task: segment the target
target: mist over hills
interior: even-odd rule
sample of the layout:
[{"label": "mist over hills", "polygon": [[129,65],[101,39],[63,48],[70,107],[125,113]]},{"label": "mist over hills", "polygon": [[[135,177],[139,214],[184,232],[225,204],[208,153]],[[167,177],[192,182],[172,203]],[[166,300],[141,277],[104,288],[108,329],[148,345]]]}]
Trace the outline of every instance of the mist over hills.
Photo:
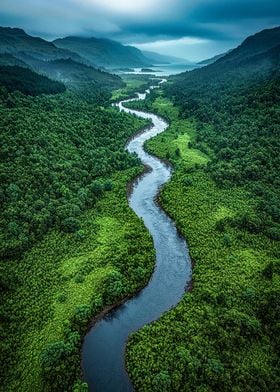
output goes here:
[{"label": "mist over hills", "polygon": [[34,37],[28,34],[23,30],[18,28],[0,27],[0,65],[7,66],[15,66],[26,67],[36,72],[40,73],[53,79],[64,83],[69,86],[75,87],[91,83],[96,87],[101,85],[106,88],[111,89],[120,87],[122,83],[119,77],[106,72],[106,69],[110,71],[118,68],[139,67],[149,67],[156,64],[186,62],[186,60],[168,56],[164,56],[153,52],[142,52],[138,49],[132,46],[127,46],[113,40],[98,38],[67,37],[50,42],[38,37]]},{"label": "mist over hills", "polygon": [[[23,30],[18,28],[0,27],[0,65],[7,66],[27,67],[36,72],[71,86],[79,86],[91,83],[96,87],[102,85],[112,89],[120,87],[122,83],[120,78],[105,71],[123,67],[148,67],[159,64],[178,63],[189,63],[186,59],[162,55],[154,52],[142,51],[132,46],[123,45],[118,42],[107,39],[97,38],[66,37],[49,42],[41,38],[31,36]],[[202,78],[204,74],[217,76],[220,72],[222,76],[226,72],[238,70],[247,68],[247,72],[252,74],[257,69],[267,70],[279,63],[279,51],[276,46],[280,44],[280,27],[272,29],[267,29],[247,38],[241,45],[230,51],[200,62],[200,65],[209,65],[191,73],[183,74],[175,77],[174,79],[187,81],[190,77],[194,80]]]},{"label": "mist over hills", "polygon": [[[101,374],[110,387],[99,390],[121,390],[111,368],[123,370],[124,359],[135,390],[156,391],[245,391],[275,391],[279,383],[279,328],[280,192],[279,172],[280,168],[280,27],[262,31],[247,38],[233,50],[203,61],[197,70],[184,59],[141,50],[108,39],[68,37],[51,42],[28,35],[22,29],[1,27],[0,32],[0,101],[2,210],[1,255],[1,337],[0,353],[3,361],[0,383],[6,392],[21,391],[54,392],[67,391],[84,392],[88,390],[85,380],[88,371],[91,391],[91,375]],[[178,240],[186,238],[194,271],[181,286],[182,301],[171,309],[170,292],[179,290],[175,275],[163,269],[161,289],[168,295],[162,297],[154,285],[155,301],[139,302],[157,307],[167,300],[168,306],[165,315],[131,336],[125,354],[124,345],[116,362],[112,354],[111,335],[123,344],[115,333],[131,332],[131,312],[118,316],[127,308],[124,301],[150,282],[156,259],[165,266],[169,258],[173,267],[187,255],[176,243],[172,254],[174,234],[168,235],[171,220],[178,229]],[[164,233],[156,211],[152,234],[158,230],[163,241],[152,241],[140,213],[138,218],[129,208],[128,191],[150,161],[142,160],[142,136],[147,130],[144,156],[169,161],[173,168],[168,182],[159,195],[160,207],[167,213],[168,225]],[[109,363],[100,372],[90,365],[83,373],[85,335],[94,317],[98,317],[119,303],[123,303],[116,314],[122,325],[111,334],[106,329],[102,348],[87,345],[98,361],[100,353],[108,355]],[[153,213],[155,196],[149,191],[168,177],[156,164],[138,199],[148,214]],[[194,44],[202,54],[201,40],[187,39],[179,55],[188,57],[187,48]],[[143,111],[143,118],[127,113],[114,103],[121,100],[127,108]],[[138,308],[133,299],[133,309],[147,322],[149,307]],[[127,140],[139,141],[137,153],[129,154]],[[160,88],[150,88],[148,93],[134,100],[127,99],[157,83]],[[166,83],[160,83],[165,68],[168,75],[174,70],[178,74],[166,77]],[[164,48],[165,40],[158,45],[142,45],[138,47]],[[222,24],[225,32],[233,32],[230,24]],[[176,37],[181,26],[177,25],[171,29]],[[116,8],[129,3],[116,1]],[[158,248],[168,238],[168,247]],[[114,354],[120,348],[113,340]],[[150,1],[147,1],[148,13],[151,19]],[[167,274],[173,282],[168,286]],[[214,43],[210,37],[205,45]]]},{"label": "mist over hills", "polygon": [[65,50],[69,50],[77,53],[91,63],[97,66],[112,68],[113,67],[134,67],[151,66],[151,61],[147,58],[146,58],[140,50],[134,47],[122,45],[118,42],[107,39],[90,38],[72,37],[65,37],[67,38],[58,39],[52,42],[58,47]]},{"label": "mist over hills", "polygon": [[172,77],[176,82],[172,88],[177,89],[179,94],[189,86],[204,83],[211,84],[213,80],[218,81],[225,81],[229,82],[229,78],[233,79],[236,84],[240,76],[247,78],[255,78],[257,74],[266,74],[274,70],[279,70],[280,60],[280,52],[279,48],[280,42],[280,27],[275,28],[264,30],[247,38],[236,48],[216,59],[216,61],[204,67]]}]

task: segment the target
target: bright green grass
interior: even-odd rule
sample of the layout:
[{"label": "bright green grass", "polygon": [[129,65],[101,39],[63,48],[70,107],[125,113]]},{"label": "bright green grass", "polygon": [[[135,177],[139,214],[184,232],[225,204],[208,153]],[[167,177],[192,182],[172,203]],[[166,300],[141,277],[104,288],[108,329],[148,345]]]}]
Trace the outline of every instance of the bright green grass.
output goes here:
[{"label": "bright green grass", "polygon": [[[154,256],[152,242],[143,224],[129,208],[126,197],[126,184],[137,172],[133,169],[119,174],[113,177],[113,190],[106,193],[93,209],[85,212],[81,221],[82,238],[78,239],[76,234],[65,234],[55,231],[50,232],[43,240],[26,253],[22,260],[16,260],[8,262],[7,267],[17,275],[20,283],[8,300],[8,305],[16,316],[16,322],[11,324],[9,332],[12,337],[13,350],[15,351],[14,366],[9,382],[3,387],[3,391],[22,391],[27,392],[45,390],[41,384],[40,371],[40,359],[42,351],[49,344],[63,339],[65,327],[79,305],[90,304],[101,299],[105,289],[103,281],[114,271],[122,271],[124,289],[123,296],[134,292],[146,283],[152,272],[154,261]],[[137,273],[137,267],[142,267],[141,278]]]}]

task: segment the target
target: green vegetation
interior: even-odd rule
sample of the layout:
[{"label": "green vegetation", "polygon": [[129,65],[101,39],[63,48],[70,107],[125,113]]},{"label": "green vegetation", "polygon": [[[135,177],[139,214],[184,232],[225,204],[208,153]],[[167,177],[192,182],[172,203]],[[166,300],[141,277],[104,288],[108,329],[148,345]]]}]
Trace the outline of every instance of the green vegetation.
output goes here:
[{"label": "green vegetation", "polygon": [[[86,391],[86,386],[80,379],[80,355],[81,341],[92,318],[100,312],[134,293],[148,281],[154,265],[153,243],[141,220],[129,208],[126,196],[126,184],[143,170],[136,156],[130,156],[124,149],[125,142],[148,122],[116,111],[109,103],[147,88],[147,76],[125,76],[126,87],[119,77],[94,69],[78,55],[41,39],[30,37],[19,29],[0,28],[0,51],[11,53],[2,56],[0,84],[1,168],[1,250],[0,279],[1,387],[2,392],[23,391]],[[146,101],[129,103],[131,107],[155,111],[168,119],[171,125],[167,131],[147,143],[148,151],[174,163],[174,175],[160,195],[160,201],[187,240],[194,265],[193,282],[180,304],[155,322],[134,333],[129,341],[127,356],[128,371],[138,391],[191,391],[204,392],[275,391],[279,385],[279,260],[280,218],[279,187],[280,60],[279,41],[280,29],[273,29],[249,38],[243,44],[208,67],[173,77],[162,92],[155,89]],[[57,95],[65,87],[18,66],[26,65],[62,80],[72,88]]]},{"label": "green vegetation", "polygon": [[19,91],[24,94],[36,96],[42,94],[54,94],[63,92],[66,90],[64,85],[59,82],[51,80],[43,75],[39,75],[32,71],[28,69],[17,66],[0,66],[0,85],[6,88],[8,92]]},{"label": "green vegetation", "polygon": [[147,122],[121,113],[110,107],[101,91],[72,93],[68,91],[62,94],[28,97],[18,91],[10,93],[2,86],[0,103],[2,138],[2,158],[1,181],[3,186],[1,220],[3,230],[1,234],[1,330],[1,391],[66,391],[79,390],[86,388],[80,380],[80,345],[90,320],[103,309],[134,293],[148,281],[154,265],[154,253],[151,239],[143,224],[129,208],[126,197],[126,186],[142,169],[137,158],[128,154],[124,149],[125,141]]},{"label": "green vegetation", "polygon": [[[68,50],[58,48],[52,43],[37,37],[33,37],[27,34],[22,29],[0,27],[0,65],[17,65],[28,68],[40,74],[42,74],[63,83],[69,87],[77,89],[89,90],[91,95],[93,91],[105,93],[123,87],[124,84],[118,75],[113,75],[98,69],[91,63],[77,54]],[[19,73],[23,74],[23,70]],[[28,79],[32,79],[29,75]]]},{"label": "green vegetation", "polygon": [[[130,375],[138,391],[268,391],[276,390],[279,383],[279,326],[278,322],[280,289],[279,272],[279,139],[276,134],[279,124],[279,78],[272,65],[267,68],[261,65],[259,78],[251,79],[249,69],[242,69],[239,79],[232,83],[237,74],[216,76],[216,80],[210,79],[208,71],[201,70],[177,76],[165,89],[167,97],[162,97],[156,90],[147,101],[129,103],[130,107],[152,110],[169,119],[171,125],[165,133],[146,143],[149,152],[171,161],[175,169],[172,179],[163,190],[160,197],[161,204],[174,220],[189,244],[191,257],[194,263],[193,280],[190,290],[175,309],[163,315],[160,320],[141,329],[130,338],[127,353],[127,364]],[[168,97],[175,99],[175,107]]]},{"label": "green vegetation", "polygon": [[125,82],[125,86],[121,88],[114,91],[113,90],[112,99],[111,97],[112,102],[115,102],[135,95],[135,91],[140,92],[144,91],[149,87],[150,83],[149,76],[145,75],[128,74],[124,74],[121,79]]},{"label": "green vegetation", "polygon": [[2,175],[3,192],[1,196],[4,209],[2,217],[2,238],[1,255],[7,257],[23,251],[46,233],[49,228],[55,226],[67,232],[77,231],[79,227],[78,218],[82,211],[93,206],[98,198],[111,187],[108,178],[113,172],[134,166],[137,161],[126,152],[123,147],[126,141],[144,123],[139,120],[123,114],[116,114],[115,110],[90,104],[70,93],[53,97],[45,96],[31,99],[17,93],[8,95],[3,91],[1,103],[2,155],[3,162]]},{"label": "green vegetation", "polygon": [[15,258],[2,265],[1,274],[5,279],[4,298],[5,303],[2,314],[4,323],[1,335],[4,339],[2,345],[2,354],[5,360],[2,364],[5,391],[13,391],[48,390],[52,391],[71,390],[71,386],[80,373],[80,340],[93,316],[103,308],[134,292],[146,283],[153,269],[154,258],[151,239],[143,226],[129,208],[126,199],[126,184],[137,172],[136,168],[111,176],[112,190],[97,202],[94,208],[87,211],[79,219],[80,228],[77,232],[68,234],[53,230],[21,258]]}]

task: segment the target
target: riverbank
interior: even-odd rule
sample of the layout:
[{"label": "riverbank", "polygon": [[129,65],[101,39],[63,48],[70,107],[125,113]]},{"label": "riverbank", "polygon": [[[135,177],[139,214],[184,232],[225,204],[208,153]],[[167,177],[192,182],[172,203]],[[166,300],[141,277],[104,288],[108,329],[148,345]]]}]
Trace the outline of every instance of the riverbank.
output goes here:
[{"label": "riverbank", "polygon": [[[161,193],[160,202],[188,241],[191,257],[195,262],[192,291],[187,293],[177,307],[166,313],[157,321],[132,335],[127,348],[127,364],[129,373],[137,391],[148,391],[216,390],[232,391],[233,385],[242,385],[245,391],[247,385],[252,385],[253,379],[261,382],[260,377],[264,379],[264,389],[268,390],[276,381],[277,360],[266,330],[266,324],[263,320],[266,305],[269,313],[276,305],[275,298],[267,295],[270,290],[272,296],[277,284],[276,276],[268,274],[268,265],[277,263],[277,243],[260,234],[253,234],[228,225],[227,220],[245,211],[254,211],[255,203],[248,192],[242,187],[228,188],[219,188],[204,168],[211,157],[190,147],[198,130],[194,121],[179,119],[177,110],[167,98],[159,96],[150,103],[150,110],[168,118],[171,125],[165,133],[147,142],[146,147],[150,153],[170,159],[175,169],[171,181],[166,185]],[[132,104],[133,108],[137,108],[138,104]],[[271,298],[271,302],[267,302],[267,298]],[[142,103],[139,108],[144,109]]]},{"label": "riverbank", "polygon": [[[53,204],[52,214],[48,218],[58,221],[69,216],[69,230],[62,230],[56,225],[32,244],[28,250],[20,255],[1,261],[1,346],[1,391],[68,390],[80,375],[80,362],[79,347],[92,317],[102,309],[137,291],[147,283],[153,271],[155,259],[151,239],[143,224],[129,208],[126,196],[126,185],[143,169],[137,160],[132,158],[123,150],[127,139],[144,126],[146,122],[117,112],[109,107],[101,108],[67,95],[54,97],[22,98],[26,108],[23,112],[20,99],[12,109],[0,106],[5,118],[13,118],[15,128],[21,134],[28,131],[28,136],[41,152],[36,157],[38,164],[28,166],[21,179],[21,183],[33,183],[40,173],[46,183],[43,193],[35,192],[34,210],[29,209],[23,202],[25,194],[17,193],[17,207],[21,202],[21,219],[34,219],[36,213],[38,227],[43,231],[49,205]],[[13,177],[15,182],[23,166],[17,165]],[[39,163],[47,162],[47,166],[40,172],[38,168]],[[19,147],[27,141],[18,136],[17,140]],[[65,140],[60,151],[56,154],[60,139]],[[32,199],[32,188],[30,184],[28,200]],[[98,164],[97,176],[91,179]],[[70,199],[70,188],[76,198]],[[25,162],[30,156],[26,153]],[[101,157],[106,151],[107,157]],[[95,156],[100,150],[100,157]],[[99,132],[101,125],[103,134]],[[57,208],[59,201],[62,206]]]},{"label": "riverbank", "polygon": [[[101,320],[91,329],[85,338],[83,346],[83,364],[84,374],[90,390],[106,392],[127,390],[132,391],[133,389],[125,368],[125,349],[128,337],[133,332],[157,319],[165,312],[177,304],[185,292],[186,286],[191,278],[191,265],[185,240],[179,234],[173,222],[164,212],[155,201],[159,191],[165,183],[169,181],[171,174],[170,166],[160,160],[146,153],[143,148],[145,141],[156,135],[165,131],[168,125],[165,120],[153,114],[129,110],[124,105],[126,101],[119,103],[119,109],[139,117],[152,120],[153,126],[132,138],[127,146],[127,150],[132,154],[136,154],[140,159],[145,167],[152,168],[134,182],[129,199],[129,205],[142,220],[152,237],[156,253],[156,266],[153,274],[147,286],[130,300]],[[138,99],[145,99],[145,95],[140,95]]]}]

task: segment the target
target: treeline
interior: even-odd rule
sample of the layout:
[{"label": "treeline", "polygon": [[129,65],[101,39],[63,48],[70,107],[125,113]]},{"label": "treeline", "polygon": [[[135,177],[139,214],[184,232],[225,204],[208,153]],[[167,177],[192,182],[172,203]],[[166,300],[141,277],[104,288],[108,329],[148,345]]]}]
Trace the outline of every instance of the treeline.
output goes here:
[{"label": "treeline", "polygon": [[23,94],[35,96],[42,94],[55,94],[64,92],[66,89],[63,83],[49,79],[48,77],[38,74],[30,70],[30,69],[17,66],[10,66],[0,66],[0,86],[5,87],[8,92],[21,91]]}]

